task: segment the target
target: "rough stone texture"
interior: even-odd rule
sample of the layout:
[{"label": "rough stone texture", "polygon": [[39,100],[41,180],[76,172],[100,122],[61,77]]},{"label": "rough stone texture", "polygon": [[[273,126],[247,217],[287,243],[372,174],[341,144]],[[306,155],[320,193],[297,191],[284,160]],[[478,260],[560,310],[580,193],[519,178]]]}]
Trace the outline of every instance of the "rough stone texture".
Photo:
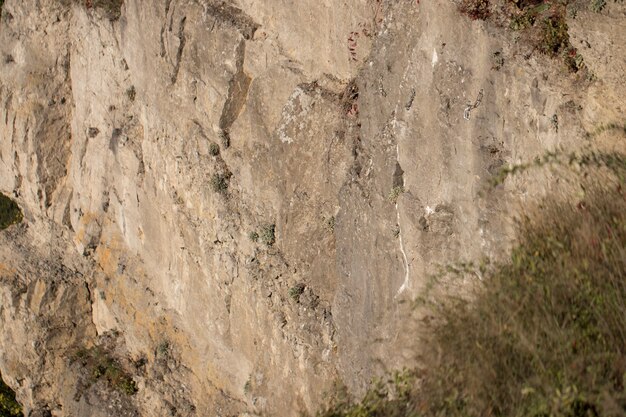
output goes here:
[{"label": "rough stone texture", "polygon": [[[503,253],[509,245],[517,202],[545,194],[547,172],[515,177],[498,189],[485,192],[485,184],[504,164],[530,160],[555,148],[573,149],[585,145],[584,133],[603,123],[624,121],[626,5],[610,2],[601,14],[583,12],[570,22],[572,39],[597,79],[593,82],[565,72],[557,62],[529,52],[504,29],[463,18],[452,1],[303,0],[299,1],[125,0],[119,20],[110,21],[102,10],[59,0],[5,0],[0,28],[0,191],[15,197],[25,212],[25,222],[0,233],[0,369],[30,415],[87,416],[293,415],[317,409],[334,380],[340,379],[357,394],[372,377],[417,361],[419,321],[408,301],[419,295],[438,265]],[[134,378],[140,390],[130,398],[103,383],[86,384],[90,376],[72,358],[78,349],[104,344]],[[269,246],[249,235],[275,224],[275,243]],[[463,111],[483,90],[482,102],[465,121]],[[505,57],[502,69],[494,69],[493,53]],[[402,185],[405,191],[393,202],[389,192]],[[610,147],[623,144],[624,137],[606,139]],[[223,189],[213,189],[217,177]]]}]

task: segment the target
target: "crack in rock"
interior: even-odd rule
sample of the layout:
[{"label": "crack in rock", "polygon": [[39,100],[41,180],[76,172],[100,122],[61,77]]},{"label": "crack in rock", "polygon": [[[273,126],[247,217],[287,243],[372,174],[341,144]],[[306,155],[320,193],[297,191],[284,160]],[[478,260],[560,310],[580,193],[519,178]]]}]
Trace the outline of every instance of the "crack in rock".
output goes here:
[{"label": "crack in rock", "polygon": [[223,107],[219,122],[219,127],[224,134],[228,134],[229,130],[239,115],[247,99],[249,89],[251,82],[251,77],[246,74],[243,69],[245,56],[245,40],[242,40],[237,48],[236,54],[237,58],[236,67],[237,69],[230,82],[228,91],[228,95]]}]

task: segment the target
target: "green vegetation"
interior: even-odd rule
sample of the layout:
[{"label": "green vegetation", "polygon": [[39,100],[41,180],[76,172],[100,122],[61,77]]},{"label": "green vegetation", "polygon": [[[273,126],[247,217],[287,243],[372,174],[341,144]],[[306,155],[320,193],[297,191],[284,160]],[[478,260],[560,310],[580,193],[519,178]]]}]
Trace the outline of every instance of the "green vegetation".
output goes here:
[{"label": "green vegetation", "polygon": [[[502,184],[509,176],[519,174],[534,168],[540,168],[548,166],[558,166],[585,170],[590,168],[594,169],[605,169],[623,181],[626,179],[626,156],[617,152],[610,152],[586,151],[581,153],[573,152],[567,154],[562,152],[547,152],[541,157],[537,157],[532,163],[521,163],[502,167],[498,173],[491,178],[489,182],[491,187],[495,187]],[[598,128],[598,134],[610,128],[604,127]],[[588,138],[594,137],[595,133],[588,134]]]},{"label": "green vegetation", "polygon": [[606,6],[606,0],[592,0],[590,6],[591,10],[597,13],[602,11]]},{"label": "green vegetation", "polygon": [[134,86],[131,86],[130,88],[126,90],[126,94],[130,101],[133,102],[135,101],[136,97],[136,90]]},{"label": "green vegetation", "polygon": [[[5,384],[0,375],[0,417],[19,417],[23,416],[22,408],[15,398],[15,393],[9,386]],[[1,0],[0,5],[1,7]]]},{"label": "green vegetation", "polygon": [[395,204],[400,195],[405,192],[405,190],[403,186],[394,186],[391,190],[387,198],[391,203]]},{"label": "green vegetation", "polygon": [[[598,13],[602,11],[606,7],[607,3],[607,0],[591,0],[590,3],[590,9],[594,12]],[[623,2],[623,0],[614,0],[615,3],[619,2]]]},{"label": "green vegetation", "polygon": [[249,377],[247,381],[245,383],[243,389],[244,394],[247,395],[250,393],[252,388],[251,377]]},{"label": "green vegetation", "polygon": [[340,383],[336,383],[331,394],[331,406],[318,414],[318,417],[386,417],[416,416],[419,414],[410,414],[409,408],[411,400],[415,375],[405,370],[401,372],[397,372],[387,380],[375,380],[361,402],[355,403],[347,391],[346,387]]},{"label": "green vegetation", "polygon": [[561,16],[556,15],[542,20],[543,27],[542,28],[542,41],[539,46],[541,52],[552,57],[558,56],[558,53],[569,46],[569,40],[568,27],[564,20]]},{"label": "green vegetation", "polygon": [[160,356],[164,357],[169,355],[170,351],[170,342],[167,340],[162,340],[157,347],[157,354]]},{"label": "green vegetation", "polygon": [[89,9],[94,8],[98,9],[103,11],[106,16],[109,20],[114,21],[118,20],[121,16],[121,8],[125,0],[74,0],[75,3],[79,3]]},{"label": "green vegetation", "polygon": [[489,0],[462,0],[459,4],[459,10],[463,13],[467,15],[474,20],[483,20],[487,19],[490,15],[490,5]]},{"label": "green vegetation", "polygon": [[22,221],[23,217],[22,213],[17,204],[12,200],[3,194],[0,193],[0,230],[4,230],[11,225],[18,223]]},{"label": "green vegetation", "polygon": [[226,194],[228,187],[228,176],[223,174],[216,173],[211,177],[210,184],[213,191],[222,194]]},{"label": "green vegetation", "polygon": [[119,362],[111,357],[106,351],[98,347],[88,349],[81,349],[74,355],[74,360],[79,362],[88,372],[91,384],[101,379],[110,387],[126,395],[133,395],[138,391],[135,383],[131,376],[123,370]]},{"label": "green vegetation", "polygon": [[447,300],[436,307],[440,322],[433,326],[433,343],[442,350],[438,366],[428,372],[419,396],[425,416],[443,411],[450,416],[498,415],[505,416],[570,416],[575,417],[621,415],[626,412],[626,392],[624,388],[626,365],[626,265],[624,254],[626,243],[626,195],[618,183],[600,184],[586,183],[586,197],[575,203],[545,202],[535,211],[523,219],[519,227],[520,245],[512,251],[510,262],[498,266],[481,281],[469,298]]},{"label": "green vegetation", "polygon": [[259,241],[264,244],[268,246],[272,246],[276,241],[275,234],[275,224],[266,224],[261,226],[259,231],[253,231],[249,232],[248,236],[251,241],[255,243]]},{"label": "green vegetation", "polygon": [[259,236],[261,242],[268,246],[272,246],[275,242],[275,224],[267,224],[263,226],[262,227]]},{"label": "green vegetation", "polygon": [[[576,72],[584,68],[582,57],[571,44],[566,19],[566,13],[568,9],[574,14],[580,6],[580,1],[568,0],[461,0],[459,4],[459,11],[474,20],[481,20],[492,21],[499,25],[503,22],[508,22],[509,29],[520,32],[519,39],[545,55],[560,59],[570,72]],[[590,7],[595,10],[601,10],[605,5],[606,1],[592,0]]]},{"label": "green vegetation", "polygon": [[209,154],[213,156],[215,156],[219,155],[220,151],[220,148],[218,144],[212,142],[209,146]]},{"label": "green vegetation", "polygon": [[[626,415],[626,220],[626,158],[616,154],[589,152],[574,158],[580,172],[580,194],[575,199],[554,195],[527,211],[518,224],[518,243],[507,262],[475,268],[470,264],[448,269],[452,274],[433,279],[432,291],[419,301],[418,308],[425,308],[433,315],[425,330],[425,369],[412,372],[400,382],[391,380],[382,385],[375,383],[362,401],[335,399],[331,407],[318,415],[323,417],[424,416],[598,417]],[[471,276],[474,286],[465,286],[466,294],[452,294],[443,288],[461,277],[466,280]]]},{"label": "green vegetation", "polygon": [[288,290],[289,295],[293,300],[298,301],[300,297],[303,293],[306,287],[305,284],[301,283],[297,283],[292,287]]}]

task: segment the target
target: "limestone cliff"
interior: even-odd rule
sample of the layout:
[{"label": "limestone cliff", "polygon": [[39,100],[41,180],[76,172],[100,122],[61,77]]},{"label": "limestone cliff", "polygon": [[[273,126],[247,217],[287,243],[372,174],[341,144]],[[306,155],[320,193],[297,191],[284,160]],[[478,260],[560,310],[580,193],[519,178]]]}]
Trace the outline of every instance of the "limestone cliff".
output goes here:
[{"label": "limestone cliff", "polygon": [[333,381],[340,380],[357,394],[372,377],[417,361],[419,320],[409,304],[441,264],[500,254],[508,248],[517,201],[547,193],[541,175],[517,177],[486,193],[485,184],[506,164],[530,160],[556,148],[573,149],[586,145],[585,133],[605,123],[623,122],[626,105],[626,4],[609,1],[599,13],[585,8],[567,17],[570,39],[584,59],[586,75],[568,73],[561,62],[538,53],[504,25],[467,18],[453,1],[377,0],[123,0],[5,0],[0,25],[0,191],[15,198],[24,212],[24,221],[0,233],[0,372],[31,416],[162,416],[297,415],[301,411],[315,412]]}]

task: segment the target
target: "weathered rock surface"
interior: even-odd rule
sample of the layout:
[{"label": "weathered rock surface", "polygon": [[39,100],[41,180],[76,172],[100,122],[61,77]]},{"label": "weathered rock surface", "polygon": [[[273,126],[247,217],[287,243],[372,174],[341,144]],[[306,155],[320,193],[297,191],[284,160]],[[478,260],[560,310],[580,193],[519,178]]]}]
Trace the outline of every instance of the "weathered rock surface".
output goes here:
[{"label": "weathered rock surface", "polygon": [[[510,243],[517,202],[547,193],[542,174],[516,177],[494,191],[484,192],[487,181],[505,164],[529,160],[556,148],[574,149],[585,145],[584,134],[605,122],[622,122],[625,109],[626,5],[610,2],[601,14],[582,12],[569,23],[572,38],[596,78],[590,81],[566,73],[557,62],[529,52],[505,30],[462,17],[452,1],[303,0],[299,1],[125,0],[118,20],[110,21],[102,10],[59,0],[5,0],[0,27],[0,192],[14,196],[24,211],[25,221],[0,233],[0,370],[30,415],[79,416],[295,415],[316,410],[335,379],[359,394],[371,377],[416,362],[419,324],[408,302],[419,294],[438,265],[503,253]],[[106,351],[134,378],[138,391],[131,396],[87,373],[75,359],[78,350],[107,345]],[[467,121],[463,111],[481,96]],[[494,56],[504,57],[503,65],[494,66]]]}]

